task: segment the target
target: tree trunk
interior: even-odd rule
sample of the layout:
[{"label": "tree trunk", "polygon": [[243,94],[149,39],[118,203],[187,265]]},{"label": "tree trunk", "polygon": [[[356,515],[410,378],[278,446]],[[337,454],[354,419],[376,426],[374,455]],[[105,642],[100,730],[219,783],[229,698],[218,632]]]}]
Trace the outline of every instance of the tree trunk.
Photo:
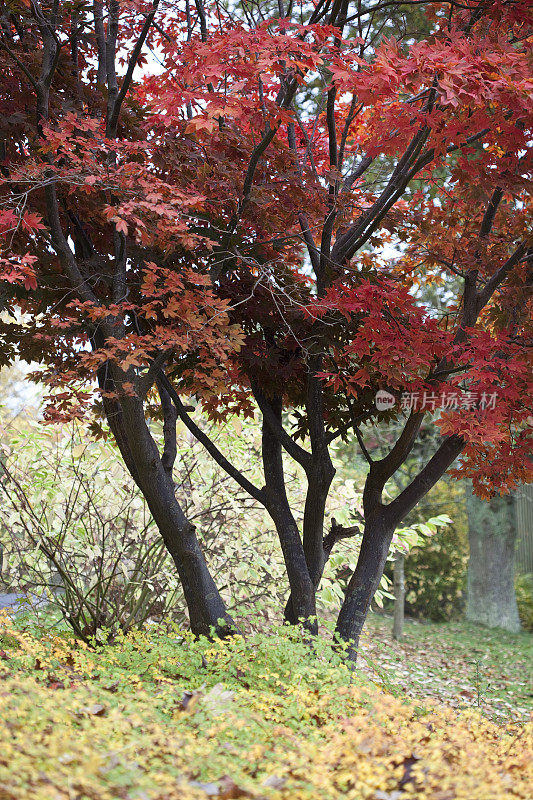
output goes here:
[{"label": "tree trunk", "polygon": [[319,631],[316,616],[316,594],[314,585],[310,577],[306,562],[299,531],[291,513],[289,516],[282,507],[275,507],[269,506],[269,512],[275,524],[280,541],[290,587],[290,595],[285,610],[285,620],[293,624],[303,621],[305,626],[311,633],[315,634]]},{"label": "tree trunk", "polygon": [[393,638],[398,641],[402,639],[404,624],[405,585],[404,576],[404,565],[405,559],[404,555],[399,552],[395,555],[394,568],[394,606],[393,629]]},{"label": "tree trunk", "polygon": [[[308,478],[308,486],[304,511],[303,530],[303,546],[307,566],[315,591],[318,589],[322,576],[327,558],[323,543],[324,539],[324,529],[325,509],[330,486],[334,475],[333,467],[330,462],[324,464],[323,470],[318,470]],[[294,611],[292,591],[285,607],[284,615],[286,620],[292,624],[296,623],[298,618]]]},{"label": "tree trunk", "polygon": [[[279,537],[289,582],[291,599],[286,608],[292,617],[288,620],[295,624],[301,620],[312,633],[317,633],[315,588],[310,576],[298,527],[291,510],[286,493],[281,444],[272,432],[266,421],[263,421],[262,440],[262,453],[267,501],[266,507],[275,525]],[[281,400],[277,398],[270,401],[274,411],[281,420]]]},{"label": "tree trunk", "polygon": [[514,558],[516,534],[516,513],[513,495],[498,496],[489,501],[482,500],[473,494],[468,487],[467,498],[468,533],[470,551],[468,570],[466,617],[469,621],[514,632],[521,630],[517,607],[514,584]]},{"label": "tree trunk", "polygon": [[382,515],[378,515],[375,519],[366,521],[357,565],[347,587],[344,600],[337,621],[336,631],[340,639],[349,643],[348,654],[351,661],[356,660],[360,636],[373,598],[382,577],[394,530],[384,519]]},{"label": "tree trunk", "polygon": [[155,442],[146,424],[142,402],[137,398],[125,397],[120,402],[105,400],[105,407],[108,420],[128,470],[141,490],[160,533],[177,569],[183,588],[188,609],[192,633],[196,635],[210,636],[213,630],[219,636],[224,636],[238,630],[228,612],[210,573],[196,536],[195,528],[185,515],[176,497],[172,477],[165,468]]}]

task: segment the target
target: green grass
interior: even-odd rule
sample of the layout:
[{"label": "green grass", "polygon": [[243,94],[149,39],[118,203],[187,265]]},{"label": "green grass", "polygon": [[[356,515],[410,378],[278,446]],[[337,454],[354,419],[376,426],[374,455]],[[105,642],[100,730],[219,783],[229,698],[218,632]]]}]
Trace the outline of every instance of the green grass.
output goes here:
[{"label": "green grass", "polygon": [[455,708],[478,707],[482,713],[496,721],[527,719],[533,710],[533,634],[526,633],[513,634],[464,622],[435,623],[406,620],[403,641],[395,642],[392,638],[392,619],[383,615],[371,614],[368,619],[363,640],[361,668],[378,678],[389,690],[414,698],[434,697]]}]

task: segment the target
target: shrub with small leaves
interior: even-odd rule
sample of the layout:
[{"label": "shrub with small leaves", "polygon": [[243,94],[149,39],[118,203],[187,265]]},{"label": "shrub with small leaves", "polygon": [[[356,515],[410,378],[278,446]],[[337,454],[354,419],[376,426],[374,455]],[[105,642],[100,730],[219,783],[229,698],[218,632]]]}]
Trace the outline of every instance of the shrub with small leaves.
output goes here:
[{"label": "shrub with small leaves", "polygon": [[517,605],[522,627],[527,631],[533,632],[533,573],[518,575],[515,579],[515,586]]},{"label": "shrub with small leaves", "polygon": [[392,696],[348,668],[340,653],[323,640],[304,641],[298,629],[278,628],[269,636],[259,634],[222,641],[197,640],[169,624],[118,636],[115,643],[92,649],[69,635],[28,632],[5,617],[0,623],[0,796],[3,800],[190,800],[248,798],[260,800],[407,800],[415,797],[421,800],[527,800],[533,780],[533,724],[497,727],[473,710],[460,713],[434,701],[415,704]]}]

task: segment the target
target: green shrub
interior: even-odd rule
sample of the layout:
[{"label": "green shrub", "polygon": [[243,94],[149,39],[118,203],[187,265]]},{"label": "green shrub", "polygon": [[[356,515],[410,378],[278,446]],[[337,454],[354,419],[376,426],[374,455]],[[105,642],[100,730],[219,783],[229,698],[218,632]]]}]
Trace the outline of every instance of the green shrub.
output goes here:
[{"label": "green shrub", "polygon": [[467,553],[454,525],[442,529],[422,548],[415,548],[405,562],[406,601],[405,608],[407,614],[416,617],[423,617],[436,622],[448,620],[459,616],[462,610],[467,561]]},{"label": "green shrub", "polygon": [[[406,589],[405,610],[407,615],[417,618],[423,618],[438,622],[446,621],[460,616],[463,609],[466,585],[466,575],[468,559],[468,546],[463,486],[446,481],[440,481],[428,495],[426,499],[405,521],[412,525],[421,522],[430,517],[444,513],[451,517],[454,523],[441,528],[432,537],[425,540],[423,546],[413,548],[405,560],[405,585]],[[392,564],[386,571],[392,578]],[[389,602],[388,609],[393,606]]]},{"label": "green shrub", "polygon": [[[175,568],[145,504],[111,441],[95,440],[83,426],[74,425],[69,430],[27,422],[20,430],[4,427],[0,441],[0,460],[4,469],[0,481],[0,531],[1,577],[7,591],[21,592],[50,601],[45,613],[39,604],[26,603],[25,612],[32,617],[46,614],[59,612],[82,640],[89,641],[95,636],[103,641],[141,625],[148,620],[172,619],[186,626],[187,622],[181,585]],[[192,444],[184,429],[178,431],[174,480],[189,519],[197,526],[204,550],[231,611],[252,595],[256,609],[271,601],[274,586],[281,583],[280,592],[284,592],[281,557],[271,558],[279,549],[275,535],[265,529],[263,513],[237,493],[230,478],[220,473],[199,444]],[[232,438],[224,441],[232,456]],[[247,525],[241,524],[245,513]]]},{"label": "green shrub", "polygon": [[402,798],[473,800],[523,800],[531,794],[533,725],[498,727],[473,710],[459,712],[440,703],[421,703],[388,694],[342,663],[339,654],[320,638],[310,647],[294,629],[281,628],[266,636],[259,634],[210,643],[168,626],[153,626],[116,638],[116,643],[91,650],[69,636],[41,635],[16,627],[0,613],[0,629],[16,639],[19,647],[8,647],[0,662],[0,800],[195,800],[245,798],[252,800],[370,800]]},{"label": "green shrub", "polygon": [[520,620],[525,631],[533,632],[533,573],[519,575],[515,578],[515,583],[516,596]]}]

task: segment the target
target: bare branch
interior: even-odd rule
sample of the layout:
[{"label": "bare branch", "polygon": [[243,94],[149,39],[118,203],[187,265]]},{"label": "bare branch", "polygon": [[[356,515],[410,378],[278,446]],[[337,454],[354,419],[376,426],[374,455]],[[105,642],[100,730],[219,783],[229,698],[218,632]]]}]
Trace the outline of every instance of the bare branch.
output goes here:
[{"label": "bare branch", "polygon": [[494,293],[506,278],[508,274],[522,259],[527,252],[527,247],[522,242],[508,259],[494,274],[486,283],[484,287],[477,294],[477,313],[479,313],[486,305]]},{"label": "bare branch", "polygon": [[352,526],[348,527],[338,524],[335,518],[332,518],[330,532],[323,538],[323,547],[326,557],[329,557],[334,546],[340,540],[348,538],[353,538],[361,533],[359,526]]},{"label": "bare branch", "polygon": [[354,426],[354,430],[360,447],[363,454],[368,463],[371,465],[374,463],[364,443],[360,430],[357,426]]},{"label": "bare branch", "polygon": [[45,186],[45,191],[47,218],[51,233],[51,241],[64,267],[71,284],[79,293],[81,298],[94,304],[99,304],[96,296],[84,278],[80,270],[75,257],[64,234],[60,220],[55,183],[51,182]]},{"label": "bare branch", "polygon": [[404,427],[399,437],[390,452],[383,459],[372,462],[373,473],[383,487],[386,482],[403,463],[411,451],[422,422],[424,416],[424,412],[412,412],[408,418]]},{"label": "bare branch", "polygon": [[31,73],[24,64],[20,60],[16,54],[12,51],[2,38],[0,41],[0,45],[10,56],[27,78],[36,92],[38,91],[38,86],[37,81]]},{"label": "bare branch", "polygon": [[164,447],[161,459],[163,467],[169,476],[172,477],[173,468],[177,454],[177,449],[176,426],[178,416],[176,408],[172,402],[169,394],[160,379],[158,379],[157,386],[160,398],[163,415],[163,429]]},{"label": "bare branch", "polygon": [[[121,87],[113,103],[111,112],[108,116],[107,129],[106,133],[110,137],[115,137],[121,107],[130,86],[136,64],[151,26],[159,4],[159,0],[153,0],[152,9],[146,17],[143,27],[135,45],[129,61],[127,70],[122,82]],[[114,82],[116,85],[116,75],[113,65]],[[114,42],[116,47],[116,33],[114,33]]]},{"label": "bare branch", "polygon": [[319,251],[316,245],[312,234],[310,228],[307,216],[304,212],[299,212],[298,217],[302,233],[313,268],[315,271],[319,268],[320,258]]},{"label": "bare branch", "polygon": [[211,440],[189,416],[181,399],[165,374],[161,372],[159,378],[162,385],[168,393],[174,404],[179,417],[188,429],[205,448],[214,460],[228,475],[234,479],[239,486],[258,502],[265,506],[266,500],[264,490],[258,488],[247,479],[235,466],[230,463]]},{"label": "bare branch", "polygon": [[[428,151],[413,162],[412,157],[420,148],[423,142],[417,140],[416,149],[412,148],[421,131],[419,131],[409,146],[411,158],[405,163],[406,152],[396,167],[386,187],[371,208],[365,213],[336,241],[331,254],[331,260],[340,265],[353,256],[356,251],[367,241],[391,208],[403,194],[408,185],[419,172],[430,164],[435,159],[435,152],[433,148]],[[467,138],[463,144],[448,145],[446,152],[449,154],[476,142],[488,133],[489,129],[487,128]],[[399,169],[400,162],[404,163],[403,168]],[[424,141],[427,137],[427,131]]]},{"label": "bare branch", "polygon": [[444,474],[461,452],[465,444],[461,436],[453,435],[445,439],[431,459],[406,488],[391,503],[386,506],[386,513],[398,524],[418,503]]},{"label": "bare branch", "polygon": [[496,213],[503,196],[503,190],[498,186],[494,191],[492,196],[487,206],[483,219],[480,232],[480,237],[483,238],[488,237],[492,228]]},{"label": "bare branch", "polygon": [[[138,378],[136,386],[136,390],[139,397],[144,400],[157,378],[164,365],[171,354],[172,350],[164,350],[157,354],[157,355],[150,364],[147,371]],[[135,318],[136,326],[140,335],[142,335],[137,318]]]},{"label": "bare branch", "polygon": [[289,455],[307,471],[311,463],[311,454],[295,442],[285,429],[274,412],[268,400],[263,394],[255,382],[251,381],[252,390],[257,403],[262,413],[264,419],[271,431]]}]

